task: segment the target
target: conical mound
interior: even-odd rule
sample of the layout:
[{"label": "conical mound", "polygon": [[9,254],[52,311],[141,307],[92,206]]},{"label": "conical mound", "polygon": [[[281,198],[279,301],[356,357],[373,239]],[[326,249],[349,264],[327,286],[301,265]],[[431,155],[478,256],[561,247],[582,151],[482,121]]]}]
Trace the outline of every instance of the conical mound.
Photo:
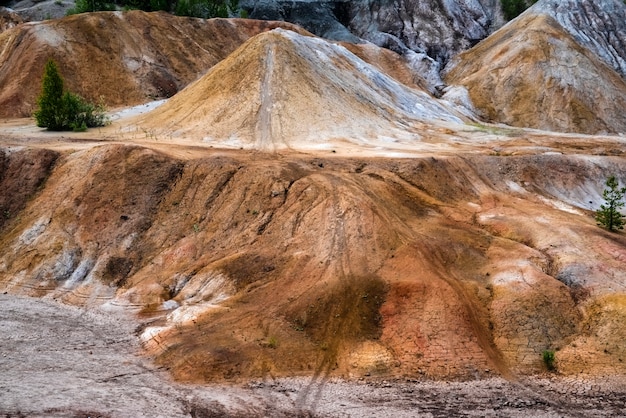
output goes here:
[{"label": "conical mound", "polygon": [[565,132],[574,132],[590,134],[626,132],[626,84],[623,78],[588,49],[582,46],[553,18],[543,14],[525,13],[470,50],[460,54],[450,66],[445,79],[448,84],[459,84],[467,87],[474,105],[490,120],[515,126]]},{"label": "conical mound", "polygon": [[255,36],[201,78],[164,104],[138,121],[137,125],[160,136],[172,136],[226,145],[265,149],[308,147],[332,139],[366,143],[369,139],[382,137],[395,138],[410,136],[414,125],[419,122],[436,121],[461,122],[460,118],[451,110],[423,91],[408,88],[363,61],[344,48],[315,37],[303,36],[293,32],[278,29]]}]

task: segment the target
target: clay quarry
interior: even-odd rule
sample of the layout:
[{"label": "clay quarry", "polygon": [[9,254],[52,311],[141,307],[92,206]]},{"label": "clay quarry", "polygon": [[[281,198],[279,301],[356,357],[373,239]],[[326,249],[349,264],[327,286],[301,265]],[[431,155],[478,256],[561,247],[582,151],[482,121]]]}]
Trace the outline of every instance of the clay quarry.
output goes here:
[{"label": "clay quarry", "polygon": [[[613,175],[626,186],[626,82],[624,74],[626,5],[621,1],[570,1],[564,10],[551,0],[544,0],[443,64],[435,84],[431,73],[417,71],[413,52],[401,54],[369,42],[330,40],[289,22],[248,19],[200,19],[137,11],[100,12],[0,26],[0,414],[7,416],[110,417],[305,416],[309,417],[418,416],[587,417],[624,416],[626,409],[626,232],[609,232],[595,223],[606,179]],[[110,124],[83,132],[48,132],[33,121],[46,60],[56,61],[67,89],[106,105]],[[566,23],[585,14],[596,26]]]}]

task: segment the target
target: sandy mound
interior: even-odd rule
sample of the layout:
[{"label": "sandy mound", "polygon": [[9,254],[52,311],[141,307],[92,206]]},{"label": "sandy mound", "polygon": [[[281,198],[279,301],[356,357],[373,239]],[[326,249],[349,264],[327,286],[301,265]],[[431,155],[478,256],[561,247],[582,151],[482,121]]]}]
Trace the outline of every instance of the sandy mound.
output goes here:
[{"label": "sandy mound", "polygon": [[467,87],[474,105],[490,120],[515,126],[566,132],[594,133],[603,132],[626,132],[626,115],[623,110],[626,106],[626,82],[613,70],[597,58],[595,54],[579,45],[554,19],[544,15],[524,14],[472,49],[459,55],[447,70],[446,83],[459,84]]},{"label": "sandy mound", "polygon": [[322,145],[328,140],[342,139],[363,144],[374,138],[386,137],[390,140],[414,135],[421,122],[462,122],[455,112],[425,92],[408,88],[366,63],[343,47],[312,37],[307,37],[279,29],[256,36],[215,67],[201,79],[137,122],[141,129],[153,131],[159,136],[184,137],[217,144],[268,149]]},{"label": "sandy mound", "polygon": [[208,20],[178,17],[165,13],[150,13],[131,11],[88,13],[67,17],[62,19],[28,23],[0,33],[0,117],[19,117],[30,116],[36,105],[36,100],[41,90],[41,79],[45,63],[50,57],[57,62],[68,89],[94,101],[102,100],[110,107],[138,104],[157,98],[170,97],[190,82],[195,80],[252,36],[278,26],[303,31],[288,23],[256,21],[243,19],[214,19]]}]

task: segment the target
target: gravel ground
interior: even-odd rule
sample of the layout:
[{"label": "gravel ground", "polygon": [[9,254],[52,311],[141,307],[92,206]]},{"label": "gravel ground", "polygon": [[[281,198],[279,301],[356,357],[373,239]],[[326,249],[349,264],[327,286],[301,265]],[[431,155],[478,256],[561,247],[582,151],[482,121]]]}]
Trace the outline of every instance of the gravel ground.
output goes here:
[{"label": "gravel ground", "polygon": [[479,417],[626,417],[626,376],[599,379],[555,377],[547,378],[525,378],[513,383],[497,378],[468,382],[437,382],[408,380],[348,382],[321,377],[297,378],[250,382],[244,385],[184,385],[172,381],[167,373],[142,356],[135,331],[139,323],[122,313],[90,310],[61,305],[53,301],[0,294],[0,417],[211,417],[298,416],[321,417],[444,417],[456,416]]}]

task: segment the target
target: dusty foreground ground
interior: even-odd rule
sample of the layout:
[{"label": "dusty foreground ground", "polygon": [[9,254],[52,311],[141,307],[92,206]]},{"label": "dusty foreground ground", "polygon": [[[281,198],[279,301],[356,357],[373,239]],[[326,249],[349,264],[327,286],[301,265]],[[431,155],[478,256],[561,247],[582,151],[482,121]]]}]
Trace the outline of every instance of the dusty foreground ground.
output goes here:
[{"label": "dusty foreground ground", "polygon": [[393,381],[362,381],[351,383],[326,379],[322,376],[304,379],[286,379],[250,382],[236,386],[216,385],[180,385],[169,379],[166,371],[154,366],[150,360],[139,355],[139,346],[135,331],[139,324],[118,313],[82,309],[59,304],[51,300],[34,299],[10,295],[0,295],[0,371],[0,415],[7,416],[173,417],[180,416],[204,417],[225,416],[313,416],[317,417],[410,416],[438,417],[463,416],[562,417],[624,416],[626,408],[626,382],[622,379],[589,380],[557,377],[509,382],[498,378],[466,382]]}]

